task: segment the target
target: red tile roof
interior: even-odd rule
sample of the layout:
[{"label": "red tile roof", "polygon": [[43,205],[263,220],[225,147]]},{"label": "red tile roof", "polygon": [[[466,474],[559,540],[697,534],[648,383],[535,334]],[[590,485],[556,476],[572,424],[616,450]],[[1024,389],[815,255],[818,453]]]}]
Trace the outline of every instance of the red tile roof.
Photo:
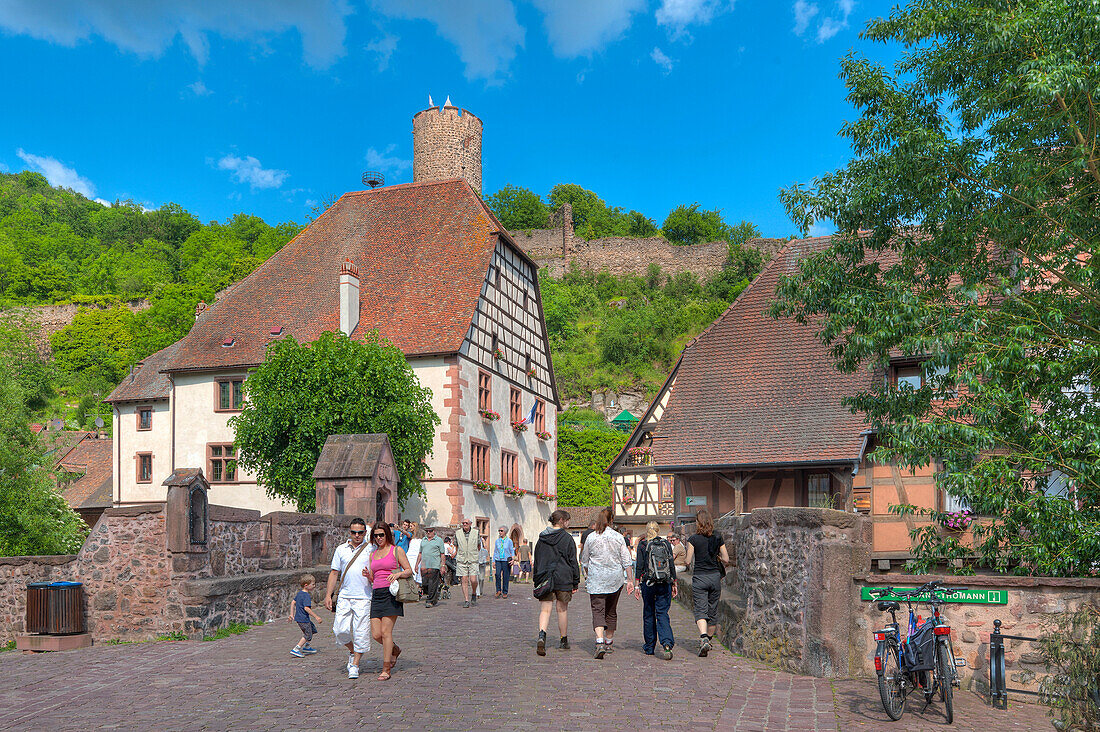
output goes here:
[{"label": "red tile roof", "polygon": [[60,491],[71,508],[80,509],[111,507],[113,499],[112,439],[104,439],[86,438],[81,440],[59,460],[57,467],[69,473],[78,473],[82,475]]},{"label": "red tile roof", "polygon": [[132,372],[124,377],[122,381],[104,401],[110,403],[133,401],[166,400],[169,398],[170,384],[168,376],[161,371],[173,359],[182,341],[178,341],[149,356],[135,366]]},{"label": "red tile roof", "polygon": [[[321,332],[339,330],[338,274],[346,257],[360,269],[360,321],[352,336],[361,340],[375,327],[408,356],[456,353],[467,335],[501,227],[466,181],[455,179],[392,186],[346,194],[297,237],[229,291],[199,318],[164,369],[172,371],[255,366],[261,362],[275,326],[304,343],[316,339]],[[231,347],[222,346],[228,338],[234,339]]]},{"label": "red tile roof", "polygon": [[847,375],[836,371],[829,349],[814,337],[816,327],[768,317],[767,311],[781,274],[794,273],[803,257],[830,244],[830,236],[793,241],[783,248],[729,308],[684,350],[667,408],[654,432],[653,459],[658,467],[762,466],[801,463],[838,463],[858,460],[863,446],[864,420],[842,404],[842,399],[869,385],[871,377],[866,370]]}]

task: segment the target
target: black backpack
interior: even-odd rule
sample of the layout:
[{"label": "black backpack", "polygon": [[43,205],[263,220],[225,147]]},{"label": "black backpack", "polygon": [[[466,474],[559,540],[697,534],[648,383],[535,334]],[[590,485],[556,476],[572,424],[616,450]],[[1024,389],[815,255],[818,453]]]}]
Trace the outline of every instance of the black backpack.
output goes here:
[{"label": "black backpack", "polygon": [[647,553],[646,580],[648,584],[666,584],[672,581],[672,553],[670,545],[665,541],[660,539],[656,539],[647,543]]}]

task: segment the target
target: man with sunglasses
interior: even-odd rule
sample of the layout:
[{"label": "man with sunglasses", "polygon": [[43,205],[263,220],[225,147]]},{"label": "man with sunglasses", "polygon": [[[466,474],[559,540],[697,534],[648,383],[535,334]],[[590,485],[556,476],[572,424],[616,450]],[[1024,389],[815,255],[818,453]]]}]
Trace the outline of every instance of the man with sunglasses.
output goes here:
[{"label": "man with sunglasses", "polygon": [[[349,541],[338,546],[334,552],[324,600],[325,607],[334,613],[334,633],[338,642],[345,645],[349,652],[347,667],[349,680],[359,677],[359,666],[362,655],[370,650],[371,637],[370,622],[370,609],[373,590],[368,579],[364,575],[364,568],[368,566],[373,547],[366,541],[366,525],[363,518],[353,518],[349,527]],[[334,609],[333,594],[338,581],[341,586]]]}]

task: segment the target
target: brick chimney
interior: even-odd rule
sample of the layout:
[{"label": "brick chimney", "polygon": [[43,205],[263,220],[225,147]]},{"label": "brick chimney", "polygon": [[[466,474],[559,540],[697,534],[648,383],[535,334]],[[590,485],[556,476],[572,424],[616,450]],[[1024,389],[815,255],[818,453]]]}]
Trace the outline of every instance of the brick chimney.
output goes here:
[{"label": "brick chimney", "polygon": [[359,291],[359,270],[347,257],[342,265],[339,277],[340,319],[340,330],[345,334],[350,336],[357,326],[359,321],[360,304]]}]

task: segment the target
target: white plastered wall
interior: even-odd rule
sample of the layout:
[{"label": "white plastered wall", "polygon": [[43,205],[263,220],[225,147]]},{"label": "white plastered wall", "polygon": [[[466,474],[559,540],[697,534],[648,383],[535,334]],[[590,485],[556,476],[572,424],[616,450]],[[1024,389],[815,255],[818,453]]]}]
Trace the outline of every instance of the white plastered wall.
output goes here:
[{"label": "white plastered wall", "polygon": [[[171,473],[171,441],[170,402],[165,400],[118,404],[113,427],[113,439],[114,501],[123,504],[159,501],[166,500],[166,490],[162,483]],[[152,452],[152,480],[148,483],[138,483],[137,478],[137,453]],[[138,431],[137,427],[138,409],[152,409],[151,429]]]}]

